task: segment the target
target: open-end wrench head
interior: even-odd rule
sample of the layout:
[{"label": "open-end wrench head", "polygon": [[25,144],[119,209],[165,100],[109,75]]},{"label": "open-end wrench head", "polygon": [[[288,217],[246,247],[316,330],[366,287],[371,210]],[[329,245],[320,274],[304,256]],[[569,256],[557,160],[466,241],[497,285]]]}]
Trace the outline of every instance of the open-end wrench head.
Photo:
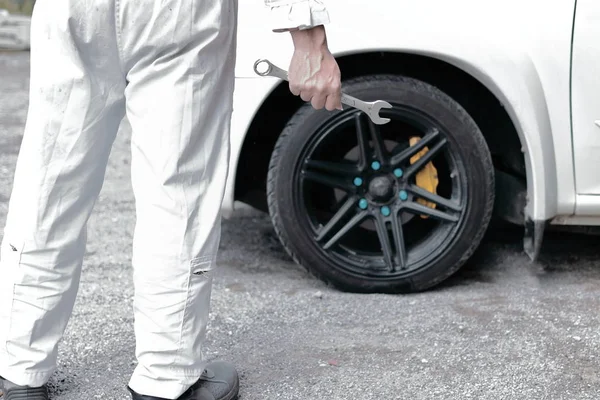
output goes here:
[{"label": "open-end wrench head", "polygon": [[391,120],[388,118],[384,118],[380,117],[379,113],[382,108],[392,108],[392,105],[385,101],[379,100],[372,103],[370,110],[369,116],[374,124],[381,125],[388,123]]}]

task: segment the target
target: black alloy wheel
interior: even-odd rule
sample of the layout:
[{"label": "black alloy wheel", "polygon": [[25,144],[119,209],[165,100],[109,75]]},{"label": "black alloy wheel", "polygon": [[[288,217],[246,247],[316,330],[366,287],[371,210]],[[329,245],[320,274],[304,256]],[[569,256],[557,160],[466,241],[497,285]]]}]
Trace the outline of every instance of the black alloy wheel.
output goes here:
[{"label": "black alloy wheel", "polygon": [[356,292],[408,293],[428,289],[440,283],[458,270],[477,248],[490,220],[494,198],[494,177],[490,154],[481,132],[466,111],[452,99],[431,85],[409,78],[384,75],[357,78],[344,83],[344,91],[366,101],[386,100],[394,107],[380,111],[382,117],[392,119],[388,124],[374,125],[364,112],[345,106],[343,111],[314,110],[308,103],[293,116],[279,138],[272,156],[268,179],[269,209],[275,229],[283,245],[292,257],[316,276],[342,290]]}]

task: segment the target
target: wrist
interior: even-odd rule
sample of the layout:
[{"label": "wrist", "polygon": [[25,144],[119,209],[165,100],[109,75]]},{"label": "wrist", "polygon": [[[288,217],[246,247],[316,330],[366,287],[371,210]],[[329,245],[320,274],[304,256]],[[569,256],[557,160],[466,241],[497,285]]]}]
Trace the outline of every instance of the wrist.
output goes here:
[{"label": "wrist", "polygon": [[327,39],[324,25],[320,25],[309,29],[307,29],[290,31],[293,43],[296,50],[311,50],[327,48]]}]

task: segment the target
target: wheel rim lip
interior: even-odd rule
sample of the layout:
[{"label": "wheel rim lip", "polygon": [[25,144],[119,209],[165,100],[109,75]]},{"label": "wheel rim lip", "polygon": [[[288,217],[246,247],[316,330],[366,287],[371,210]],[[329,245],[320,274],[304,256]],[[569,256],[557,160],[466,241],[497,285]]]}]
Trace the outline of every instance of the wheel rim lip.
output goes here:
[{"label": "wheel rim lip", "polygon": [[[395,279],[414,274],[426,267],[434,260],[450,249],[464,228],[465,215],[469,204],[468,191],[469,185],[466,179],[465,162],[456,151],[450,151],[456,147],[455,139],[441,123],[419,109],[407,105],[389,101],[394,108],[381,111],[381,117],[390,118],[392,123],[396,119],[418,127],[422,133],[434,127],[438,129],[442,137],[449,141],[442,152],[450,170],[455,170],[458,177],[457,181],[451,178],[452,194],[458,191],[457,195],[461,209],[456,222],[436,227],[422,241],[406,251],[407,259],[407,268],[390,273],[387,269],[381,251],[377,253],[358,252],[340,244],[326,251],[315,239],[317,233],[313,219],[315,214],[310,214],[305,201],[305,189],[302,175],[304,164],[329,135],[336,134],[338,129],[344,129],[347,123],[355,127],[354,120],[355,115],[362,112],[352,109],[338,112],[315,127],[309,139],[298,155],[293,172],[293,206],[299,210],[302,218],[297,222],[306,235],[312,247],[316,249],[319,256],[333,263],[345,273],[361,279],[367,278],[374,281]],[[364,266],[364,260],[370,261]],[[378,268],[369,268],[369,264]],[[363,178],[363,185],[368,183]],[[429,251],[431,247],[435,247],[433,251]]]}]

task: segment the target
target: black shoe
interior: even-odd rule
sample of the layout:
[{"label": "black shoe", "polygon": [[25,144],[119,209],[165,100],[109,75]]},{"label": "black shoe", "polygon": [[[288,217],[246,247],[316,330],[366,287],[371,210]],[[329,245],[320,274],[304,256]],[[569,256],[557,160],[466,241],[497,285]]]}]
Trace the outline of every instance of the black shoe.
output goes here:
[{"label": "black shoe", "polygon": [[4,398],[3,396],[2,400],[49,400],[48,393],[46,385],[39,387],[32,387],[20,386],[13,383],[1,377],[0,378],[0,396],[3,392]]},{"label": "black shoe", "polygon": [[[236,400],[239,392],[239,379],[238,374],[234,366],[226,362],[220,361],[216,361],[208,364],[205,370],[197,382],[176,400]],[[167,400],[157,397],[141,395],[128,388],[132,396],[132,400]]]}]

